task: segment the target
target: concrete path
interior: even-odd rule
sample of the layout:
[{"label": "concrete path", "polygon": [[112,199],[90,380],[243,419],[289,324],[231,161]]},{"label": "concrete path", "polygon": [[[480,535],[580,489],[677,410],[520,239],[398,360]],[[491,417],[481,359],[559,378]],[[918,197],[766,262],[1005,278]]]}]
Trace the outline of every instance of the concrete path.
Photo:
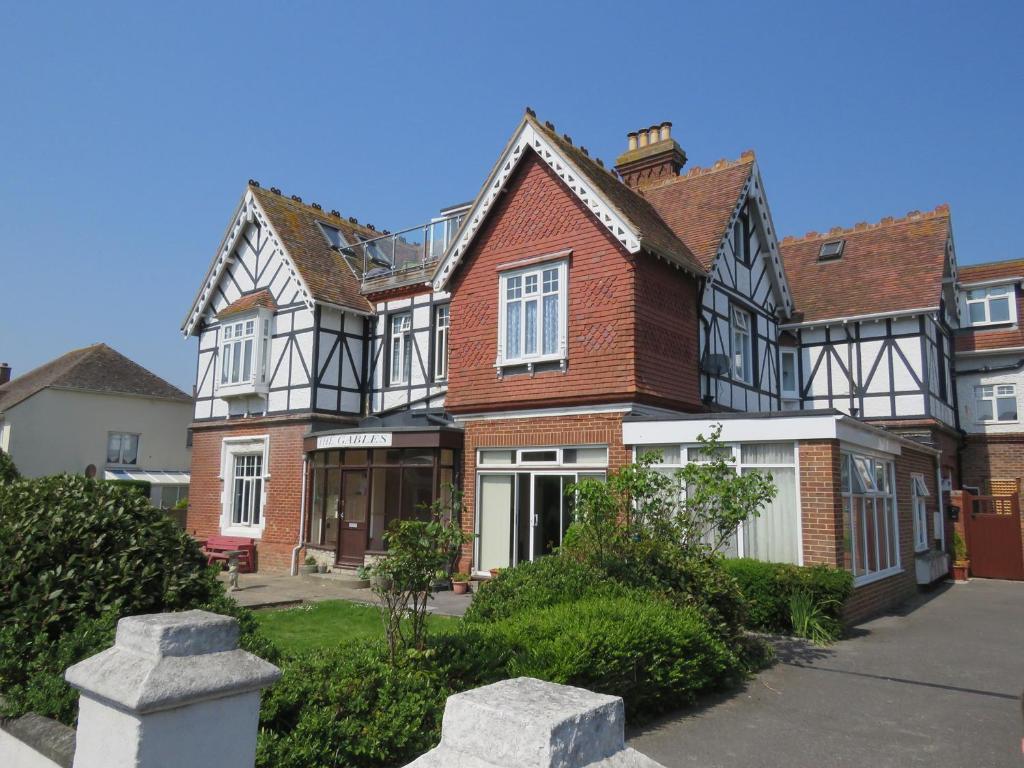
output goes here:
[{"label": "concrete path", "polygon": [[[261,573],[239,575],[239,590],[227,593],[240,604],[254,609],[276,607],[299,603],[341,599],[365,603],[376,603],[376,598],[372,591],[366,588],[352,588],[351,582],[316,576],[269,575]],[[450,591],[443,591],[435,594],[428,607],[429,612],[452,616],[462,616],[472,599],[471,595],[456,595]],[[221,577],[226,583],[226,572]]]},{"label": "concrete path", "polygon": [[685,766],[705,768],[788,768],[922,766],[933,768],[1021,768],[1022,711],[1020,698],[1024,683],[1024,583],[974,579],[963,585],[946,585],[909,605],[898,615],[889,615],[860,626],[851,638],[823,650],[800,643],[781,643],[778,663],[749,682],[744,690],[704,704],[701,708],[630,733],[630,745],[671,768]]}]

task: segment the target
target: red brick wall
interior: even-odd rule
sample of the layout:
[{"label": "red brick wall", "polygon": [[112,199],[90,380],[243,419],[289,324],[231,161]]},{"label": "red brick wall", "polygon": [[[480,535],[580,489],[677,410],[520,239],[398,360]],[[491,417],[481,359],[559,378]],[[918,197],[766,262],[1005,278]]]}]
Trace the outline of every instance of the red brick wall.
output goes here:
[{"label": "red brick wall", "polygon": [[220,478],[222,440],[227,437],[238,437],[252,435],[269,435],[269,480],[266,485],[265,526],[257,544],[258,569],[269,571],[287,571],[290,566],[291,551],[298,539],[301,496],[303,451],[302,438],[309,428],[309,422],[267,423],[258,424],[243,424],[225,423],[212,426],[194,426],[189,504],[186,521],[186,531],[200,537],[220,534],[223,482]]},{"label": "red brick wall", "polygon": [[838,441],[832,440],[800,442],[799,446],[801,519],[804,565],[822,564],[842,568],[850,567],[844,552],[843,539],[844,524],[839,482],[840,478],[840,451]]},{"label": "red brick wall", "polygon": [[[653,361],[644,367],[645,384],[638,387],[636,338],[661,319],[657,346],[680,357],[697,344],[695,288],[681,272],[663,276],[655,267],[645,267],[641,298],[648,310],[641,331],[637,314],[636,260],[653,261],[649,255],[630,255],[532,151],[522,161],[504,196],[491,213],[452,280],[450,370],[446,407],[455,413],[517,408],[633,400],[640,390],[696,404],[696,371],[684,370],[691,363],[657,359],[665,371],[656,375]],[[564,250],[573,249],[568,268],[568,370],[497,377],[494,365],[497,353],[499,266]],[[679,288],[655,291],[650,284],[657,280],[678,283]],[[657,303],[686,300],[671,313]],[[692,312],[692,323],[677,317]]]},{"label": "red brick wall", "polygon": [[[622,414],[592,414],[588,415],[466,421],[463,460],[463,508],[461,521],[463,530],[471,534],[475,532],[476,472],[477,449],[493,447],[530,447],[592,445],[607,445],[609,449],[609,472],[632,462],[632,450],[622,446]],[[468,571],[472,562],[474,541],[464,546],[459,570]]]}]

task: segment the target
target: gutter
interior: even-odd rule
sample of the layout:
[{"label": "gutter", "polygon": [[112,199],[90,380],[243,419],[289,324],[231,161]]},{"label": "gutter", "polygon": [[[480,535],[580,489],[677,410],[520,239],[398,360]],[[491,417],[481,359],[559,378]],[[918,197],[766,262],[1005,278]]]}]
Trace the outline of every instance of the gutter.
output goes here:
[{"label": "gutter", "polygon": [[958,376],[979,373],[992,373],[1018,370],[1024,366],[1024,359],[1020,359],[1015,363],[997,366],[984,366],[980,368],[960,370],[955,370],[953,375]]},{"label": "gutter", "polygon": [[942,307],[936,306],[889,312],[883,312],[852,316],[831,318],[796,323],[778,324],[780,329],[787,330],[863,321],[870,320],[876,320],[914,316],[938,312]]},{"label": "gutter", "polygon": [[308,457],[304,454],[302,466],[302,481],[300,497],[300,521],[298,543],[293,547],[291,555],[290,574],[294,576],[298,575],[298,564],[297,560],[299,551],[303,548],[305,532],[304,528],[305,516],[304,512],[305,508],[306,489],[308,472]]}]

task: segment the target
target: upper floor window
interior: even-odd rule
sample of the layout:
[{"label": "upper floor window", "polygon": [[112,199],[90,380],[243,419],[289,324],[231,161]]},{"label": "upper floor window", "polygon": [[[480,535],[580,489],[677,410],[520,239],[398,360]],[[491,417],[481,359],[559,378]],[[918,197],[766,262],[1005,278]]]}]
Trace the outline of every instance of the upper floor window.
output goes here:
[{"label": "upper floor window", "polygon": [[733,379],[750,384],[753,380],[753,373],[752,366],[753,362],[751,324],[751,315],[747,312],[734,307],[731,310],[730,324],[733,344],[732,355]]},{"label": "upper floor window", "polygon": [[977,421],[982,422],[1014,422],[1018,421],[1017,408],[1016,384],[997,384],[995,385],[984,385],[975,387],[975,393],[977,408]]},{"label": "upper floor window", "polygon": [[139,435],[134,433],[108,432],[107,463],[114,465],[126,465],[133,466],[137,464],[139,443]]},{"label": "upper floor window", "polygon": [[411,335],[411,313],[403,313],[391,316],[390,345],[391,362],[390,367],[390,385],[403,384],[410,382],[412,352]]},{"label": "upper floor window", "polygon": [[437,382],[447,378],[448,362],[449,311],[449,305],[445,304],[435,308],[435,341],[434,378]]},{"label": "upper floor window", "polygon": [[985,288],[968,289],[964,298],[969,325],[973,326],[1016,322],[1016,311],[1013,286],[1005,285]]},{"label": "upper floor window", "polygon": [[269,314],[258,312],[248,318],[233,320],[225,323],[222,327],[221,356],[219,386],[223,388],[238,387],[247,391],[251,385],[263,385],[267,383],[270,348],[271,320]]},{"label": "upper floor window", "polygon": [[787,398],[799,398],[797,378],[797,351],[794,349],[780,349],[780,384],[782,397]]},{"label": "upper floor window", "polygon": [[566,346],[566,263],[562,262],[502,274],[500,280],[501,298],[499,335],[501,342],[498,362],[509,364],[564,359]]}]

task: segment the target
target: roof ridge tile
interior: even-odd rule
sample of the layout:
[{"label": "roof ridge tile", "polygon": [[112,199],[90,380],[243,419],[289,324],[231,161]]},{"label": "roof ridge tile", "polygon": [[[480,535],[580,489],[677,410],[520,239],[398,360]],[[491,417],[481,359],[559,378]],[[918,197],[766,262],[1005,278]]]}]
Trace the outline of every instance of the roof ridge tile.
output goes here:
[{"label": "roof ridge tile", "polygon": [[913,210],[901,217],[886,216],[873,223],[862,221],[848,227],[834,226],[826,232],[809,231],[800,236],[788,235],[782,239],[781,245],[785,245],[852,234],[910,222],[948,217],[950,210],[949,203],[941,203],[934,210],[927,211]]}]

